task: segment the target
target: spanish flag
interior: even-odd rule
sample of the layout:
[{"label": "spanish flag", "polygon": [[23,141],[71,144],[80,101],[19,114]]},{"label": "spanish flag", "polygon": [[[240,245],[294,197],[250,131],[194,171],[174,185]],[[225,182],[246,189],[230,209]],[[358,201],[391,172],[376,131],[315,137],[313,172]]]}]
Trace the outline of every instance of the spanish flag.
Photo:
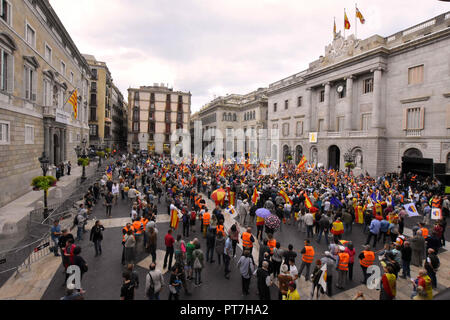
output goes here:
[{"label": "spanish flag", "polygon": [[303,169],[304,168],[306,163],[307,163],[306,157],[304,156],[303,156],[297,166],[297,170],[299,170],[299,171]]},{"label": "spanish flag", "polygon": [[219,176],[225,177],[225,171],[222,165],[220,172],[219,171]]},{"label": "spanish flag", "polygon": [[344,9],[344,29],[348,29],[346,30],[350,29],[351,26],[345,11]]},{"label": "spanish flag", "polygon": [[304,194],[305,200],[304,202],[306,207],[309,209],[312,207],[312,203],[308,196],[307,197],[306,191]]},{"label": "spanish flag", "polygon": [[254,187],[254,191],[252,197],[252,203],[255,204],[256,204],[258,199],[258,194],[257,189],[258,188]]},{"label": "spanish flag", "polygon": [[362,14],[356,6],[356,17],[359,18],[360,21],[362,25],[363,24],[365,23],[365,20]]},{"label": "spanish flag", "polygon": [[171,212],[170,223],[170,227],[177,230],[179,222],[178,211],[176,209],[172,209]]},{"label": "spanish flag", "polygon": [[285,201],[285,202],[290,204],[291,206],[293,203],[292,201],[283,189],[282,188],[279,192],[279,194]]},{"label": "spanish flag", "polygon": [[68,101],[73,107],[74,117],[76,120],[77,116],[77,100],[78,102],[77,94],[77,89],[75,89],[72,94]]}]

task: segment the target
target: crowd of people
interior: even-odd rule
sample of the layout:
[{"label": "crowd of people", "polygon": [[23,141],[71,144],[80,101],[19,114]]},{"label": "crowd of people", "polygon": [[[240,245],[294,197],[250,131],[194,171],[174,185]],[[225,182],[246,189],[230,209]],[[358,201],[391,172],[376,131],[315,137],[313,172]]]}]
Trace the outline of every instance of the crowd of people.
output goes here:
[{"label": "crowd of people", "polygon": [[[261,300],[271,299],[271,288],[276,287],[280,299],[294,300],[300,299],[298,279],[303,275],[311,288],[309,299],[318,299],[324,294],[333,296],[333,285],[342,290],[353,277],[354,263],[359,264],[366,285],[369,276],[368,269],[379,260],[382,268],[380,283],[380,300],[395,299],[397,277],[411,278],[410,264],[421,268],[416,280],[412,280],[413,299],[432,299],[432,288],[437,288],[438,255],[445,243],[446,220],[450,207],[449,197],[444,195],[442,186],[438,180],[409,173],[401,175],[391,174],[375,178],[365,174],[357,175],[347,172],[314,168],[308,165],[282,164],[267,175],[267,165],[259,164],[221,162],[211,164],[199,163],[195,160],[175,164],[170,159],[156,156],[144,157],[130,154],[119,156],[106,172],[104,177],[89,190],[74,222],[77,229],[76,240],[67,236],[68,230],[59,231],[52,229],[52,235],[57,238],[65,267],[77,263],[87,272],[87,264],[79,259],[80,247],[74,243],[82,240],[86,222],[94,205],[100,201],[105,205],[105,218],[113,217],[111,208],[120,201],[129,203],[131,221],[122,230],[122,262],[124,269],[120,299],[134,299],[134,291],[138,284],[136,273],[133,269],[138,256],[148,254],[152,259],[146,279],[145,291],[147,299],[159,299],[161,290],[166,284],[162,272],[166,269],[171,273],[167,284],[169,290],[168,299],[179,299],[181,291],[190,296],[193,287],[202,286],[202,271],[208,263],[223,263],[223,276],[229,280],[231,262],[239,254],[238,243],[242,248],[242,253],[235,263],[241,276],[243,296],[248,295],[251,279],[256,277],[258,294]],[[284,248],[276,239],[278,231],[292,224],[304,239],[304,246],[298,251],[290,244]],[[355,224],[361,224],[366,237],[363,250],[357,252],[353,243],[342,238],[351,233]],[[90,240],[95,243],[96,256],[102,253],[101,246],[103,226],[97,221],[90,232]],[[171,229],[163,236],[158,233],[155,217],[159,214],[169,214]],[[412,230],[412,235],[406,236],[405,223],[412,212],[424,217]],[[158,241],[163,239],[166,250],[163,267],[156,265],[156,253]],[[315,252],[314,243],[322,242],[322,236],[328,247],[325,252]],[[261,209],[279,221],[274,226],[268,217],[260,214]],[[158,207],[162,202],[167,204],[166,212],[158,212]],[[225,222],[229,216],[235,218],[226,229]],[[257,262],[252,255],[256,246],[259,250]],[[197,230],[196,237],[190,241],[186,239]],[[214,199],[214,206],[208,205],[207,199]],[[70,294],[79,296],[75,289],[69,290]],[[354,299],[365,298],[361,292]]]}]

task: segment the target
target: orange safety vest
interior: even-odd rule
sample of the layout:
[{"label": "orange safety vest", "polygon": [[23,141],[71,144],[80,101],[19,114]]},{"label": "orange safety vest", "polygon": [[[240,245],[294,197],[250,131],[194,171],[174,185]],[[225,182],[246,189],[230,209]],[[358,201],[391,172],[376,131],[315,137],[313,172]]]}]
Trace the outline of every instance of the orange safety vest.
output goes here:
[{"label": "orange safety vest", "polygon": [[419,229],[422,231],[422,236],[425,238],[423,239],[427,238],[427,237],[429,233],[428,229],[424,227]]},{"label": "orange safety vest", "polygon": [[270,254],[273,255],[273,251],[276,246],[276,239],[272,239],[267,241],[269,242],[267,243],[270,249]]},{"label": "orange safety vest", "polygon": [[251,238],[252,234],[247,232],[244,232],[242,235],[242,239],[243,241],[242,246],[248,248],[252,248],[253,246],[253,241],[252,243]]},{"label": "orange safety vest", "polygon": [[138,221],[134,221],[132,225],[135,231],[135,234],[141,234],[143,231],[143,226],[142,222]]},{"label": "orange safety vest", "polygon": [[216,230],[217,230],[216,232],[217,234],[222,233],[225,237],[224,226],[222,225],[218,225]]},{"label": "orange safety vest", "polygon": [[338,267],[339,270],[348,271],[349,254],[345,252],[344,253],[340,253],[338,254],[339,258],[339,262]]},{"label": "orange safety vest", "polygon": [[144,231],[146,230],[146,226],[149,221],[149,220],[143,217],[142,217],[140,221],[143,225],[143,229]]},{"label": "orange safety vest", "polygon": [[[122,242],[126,241],[125,240],[125,236],[127,233],[129,229],[129,227],[128,229],[126,225],[123,229],[123,231],[125,231],[124,235],[123,233],[123,238]],[[134,230],[133,226],[130,226],[130,229],[134,231]]]},{"label": "orange safety vest", "polygon": [[360,262],[361,266],[366,267],[366,268],[372,265],[375,259],[375,255],[373,251],[367,251],[363,250],[364,258],[360,260]]},{"label": "orange safety vest", "polygon": [[302,255],[302,260],[303,262],[311,264],[313,262],[314,254],[315,254],[314,249],[312,246],[305,246],[305,248],[306,252]]},{"label": "orange safety vest", "polygon": [[205,212],[203,215],[203,225],[204,225],[208,226],[210,223],[211,214],[209,212]]}]

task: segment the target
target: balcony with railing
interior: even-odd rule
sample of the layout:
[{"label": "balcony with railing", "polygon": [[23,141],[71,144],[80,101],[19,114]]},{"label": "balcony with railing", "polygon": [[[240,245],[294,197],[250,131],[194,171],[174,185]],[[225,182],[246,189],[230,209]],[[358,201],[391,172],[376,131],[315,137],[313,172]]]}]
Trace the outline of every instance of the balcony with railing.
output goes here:
[{"label": "balcony with railing", "polygon": [[405,135],[408,137],[420,137],[422,134],[422,129],[408,129],[406,130],[405,131]]}]

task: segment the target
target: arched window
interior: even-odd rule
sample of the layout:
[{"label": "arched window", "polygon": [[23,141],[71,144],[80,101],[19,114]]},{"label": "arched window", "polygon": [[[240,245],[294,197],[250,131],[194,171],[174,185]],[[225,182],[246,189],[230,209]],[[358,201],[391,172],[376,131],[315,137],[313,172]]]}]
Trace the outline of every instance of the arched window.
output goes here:
[{"label": "arched window", "polygon": [[410,148],[404,152],[404,156],[406,157],[417,158],[423,158],[423,156],[422,152],[418,149],[414,148]]},{"label": "arched window", "polygon": [[255,111],[253,111],[253,119],[255,119],[255,115],[256,115]]},{"label": "arched window", "polygon": [[245,112],[244,117],[244,121],[247,121],[247,114]]},{"label": "arched window", "polygon": [[223,117],[222,121],[226,121],[226,113],[223,113]]},{"label": "arched window", "polygon": [[228,121],[231,121],[232,119],[232,115],[230,112],[228,115]]},{"label": "arched window", "polygon": [[233,121],[237,121],[237,117],[235,112],[233,115]]}]

